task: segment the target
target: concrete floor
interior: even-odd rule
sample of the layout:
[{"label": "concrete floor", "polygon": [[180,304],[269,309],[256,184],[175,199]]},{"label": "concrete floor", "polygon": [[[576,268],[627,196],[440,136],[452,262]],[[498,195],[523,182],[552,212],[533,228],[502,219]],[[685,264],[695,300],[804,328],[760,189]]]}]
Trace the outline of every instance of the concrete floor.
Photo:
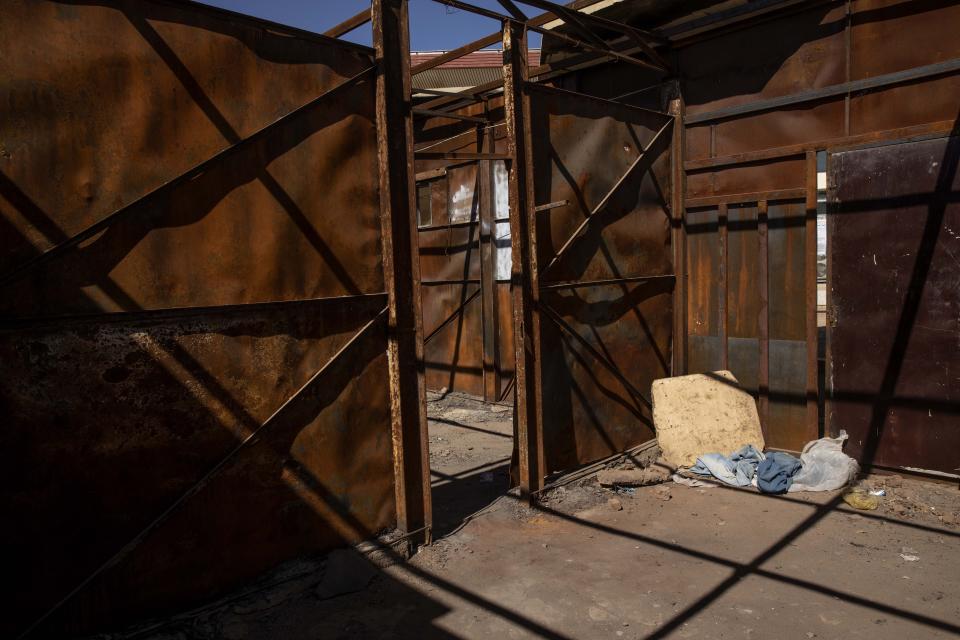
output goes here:
[{"label": "concrete floor", "polygon": [[[200,610],[108,637],[167,639],[368,638],[867,638],[874,640],[960,637],[960,529],[955,524],[960,501],[958,487],[906,481],[890,491],[877,511],[856,512],[833,494],[794,494],[782,498],[723,488],[698,489],[670,484],[617,495],[622,511],[607,503],[615,494],[599,487],[592,478],[553,493],[544,504],[532,510],[504,492],[510,444],[510,413],[481,411],[463,399],[431,403],[431,451],[438,530],[446,535],[404,564],[385,556],[338,552],[336,559],[304,561],[282,569],[259,584]],[[485,510],[457,529],[466,516],[486,504]]]}]

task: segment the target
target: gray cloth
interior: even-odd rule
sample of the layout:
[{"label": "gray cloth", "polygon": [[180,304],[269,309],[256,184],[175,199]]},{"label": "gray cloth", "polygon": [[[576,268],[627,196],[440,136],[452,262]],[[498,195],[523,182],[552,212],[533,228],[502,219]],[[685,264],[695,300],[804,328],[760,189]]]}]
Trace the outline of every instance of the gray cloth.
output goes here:
[{"label": "gray cloth", "polygon": [[795,457],[783,452],[769,452],[756,469],[758,489],[765,493],[778,494],[787,492],[793,481],[793,478],[801,468],[801,461]]},{"label": "gray cloth", "polygon": [[753,445],[746,445],[728,457],[717,453],[705,454],[697,458],[697,463],[688,470],[692,473],[704,476],[712,476],[724,483],[732,486],[743,487],[750,485],[758,465],[764,460],[764,454],[756,449]]}]

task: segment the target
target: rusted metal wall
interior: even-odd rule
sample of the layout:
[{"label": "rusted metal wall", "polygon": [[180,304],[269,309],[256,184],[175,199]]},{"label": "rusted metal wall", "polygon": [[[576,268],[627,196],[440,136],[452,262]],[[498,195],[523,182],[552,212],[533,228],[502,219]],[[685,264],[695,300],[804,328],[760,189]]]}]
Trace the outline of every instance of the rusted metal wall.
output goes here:
[{"label": "rusted metal wall", "polygon": [[[418,189],[425,200],[430,193],[429,215],[422,211],[419,228],[425,331],[425,365],[427,386],[435,391],[444,388],[483,397],[486,401],[502,401],[510,393],[513,364],[509,294],[509,264],[503,264],[504,255],[509,256],[509,233],[506,221],[505,183],[495,177],[503,172],[504,160],[417,159]],[[416,149],[435,153],[504,153],[500,100],[496,99],[454,111],[459,116],[489,118],[487,125],[440,117],[416,118]]]},{"label": "rusted metal wall", "polygon": [[829,223],[830,299],[828,313],[828,393],[827,428],[833,433],[845,428],[850,435],[850,450],[866,463],[889,467],[915,467],[954,474],[960,465],[960,373],[960,271],[957,259],[960,254],[960,136],[841,152],[829,157]]},{"label": "rusted metal wall", "polygon": [[819,433],[816,405],[816,345],[814,237],[815,173],[809,153],[854,143],[907,138],[949,131],[956,116],[960,77],[952,64],[960,57],[960,47],[945,25],[960,21],[960,4],[940,2],[857,1],[820,3],[787,11],[782,15],[679,44],[677,54],[685,108],[685,189],[688,284],[685,316],[689,334],[685,368],[689,373],[727,367],[758,397],[769,445],[796,450]]},{"label": "rusted metal wall", "polygon": [[[1,625],[6,636],[32,626],[37,638],[83,632],[196,603],[296,555],[313,552],[393,526],[395,513],[381,251],[372,51],[192,5],[164,2],[67,3],[12,0],[4,4],[0,30],[0,243],[0,406],[6,418],[0,444],[7,457],[2,542],[11,554],[4,575],[10,607]],[[215,156],[185,180],[177,177]]]},{"label": "rusted metal wall", "polygon": [[620,105],[557,89],[530,85],[535,204],[540,205],[566,200],[569,204],[536,213],[537,263],[539,272],[544,475],[601,458],[653,437],[649,400],[650,382],[670,374],[673,276],[670,217],[666,207],[671,195],[669,132],[671,118],[664,114]]},{"label": "rusted metal wall", "polygon": [[[767,15],[691,36],[671,35],[671,60],[682,103],[680,110],[685,125],[676,142],[683,152],[676,209],[682,209],[684,225],[677,246],[678,289],[687,289],[676,301],[680,354],[674,374],[729,368],[757,398],[770,445],[795,450],[819,434],[817,363],[815,217],[816,199],[816,151],[887,140],[920,139],[946,134],[955,128],[960,92],[960,47],[951,27],[960,21],[960,3],[931,0],[856,0],[798,3]],[[559,80],[563,87],[661,110],[671,97],[671,77],[616,64],[580,71]]]}]

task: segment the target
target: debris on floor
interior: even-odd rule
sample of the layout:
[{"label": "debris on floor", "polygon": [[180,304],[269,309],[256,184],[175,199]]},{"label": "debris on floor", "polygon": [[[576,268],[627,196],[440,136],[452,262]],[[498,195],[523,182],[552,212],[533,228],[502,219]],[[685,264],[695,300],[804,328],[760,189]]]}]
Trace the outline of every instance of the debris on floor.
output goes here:
[{"label": "debris on floor", "polygon": [[598,472],[597,479],[601,486],[606,487],[616,486],[625,487],[635,487],[644,486],[666,482],[670,479],[675,469],[660,460],[647,467],[638,469],[605,469]]},{"label": "debris on floor", "polygon": [[843,494],[843,501],[854,508],[860,510],[876,510],[879,505],[879,498],[861,489],[854,489]]},{"label": "debris on floor", "polygon": [[[756,407],[751,396],[740,388],[734,376],[725,370],[711,373],[655,380],[652,385],[654,427],[666,466],[674,463],[680,468],[676,477],[688,479],[678,483],[696,486],[698,481],[713,479],[730,486],[742,488],[752,486],[764,493],[779,494],[788,492],[836,490],[848,485],[856,478],[859,468],[855,460],[843,453],[842,448],[848,436],[843,431],[838,438],[823,438],[807,443],[799,458],[782,451],[763,452],[764,443]],[[629,477],[634,476],[633,486],[651,485],[651,473],[645,470],[626,475],[607,470],[599,479],[602,486],[626,485]],[[732,450],[728,456],[718,452]]]},{"label": "debris on floor", "polygon": [[734,451],[750,443],[762,451],[765,445],[755,401],[752,396],[740,387],[735,377],[728,371],[719,371],[711,373],[690,375],[654,380],[652,386],[653,418],[659,443],[666,461],[677,466],[692,466],[701,454],[718,451]]}]

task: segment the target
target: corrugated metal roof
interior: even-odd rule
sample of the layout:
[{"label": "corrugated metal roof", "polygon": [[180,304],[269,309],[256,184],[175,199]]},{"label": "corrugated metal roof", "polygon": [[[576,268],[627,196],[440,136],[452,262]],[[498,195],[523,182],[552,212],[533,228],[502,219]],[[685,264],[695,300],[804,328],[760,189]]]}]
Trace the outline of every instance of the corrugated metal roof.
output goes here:
[{"label": "corrugated metal roof", "polygon": [[502,69],[499,65],[495,67],[471,68],[449,68],[439,67],[422,72],[412,77],[412,88],[417,89],[430,88],[434,89],[457,88],[469,88],[502,78]]},{"label": "corrugated metal roof", "polygon": [[[454,60],[439,65],[436,69],[465,68],[485,68],[502,66],[502,50],[496,49],[485,49],[469,53]],[[411,65],[415,66],[447,52],[448,51],[434,51],[430,52],[411,52]],[[528,65],[535,66],[540,65],[540,49],[531,49],[528,53]]]}]

